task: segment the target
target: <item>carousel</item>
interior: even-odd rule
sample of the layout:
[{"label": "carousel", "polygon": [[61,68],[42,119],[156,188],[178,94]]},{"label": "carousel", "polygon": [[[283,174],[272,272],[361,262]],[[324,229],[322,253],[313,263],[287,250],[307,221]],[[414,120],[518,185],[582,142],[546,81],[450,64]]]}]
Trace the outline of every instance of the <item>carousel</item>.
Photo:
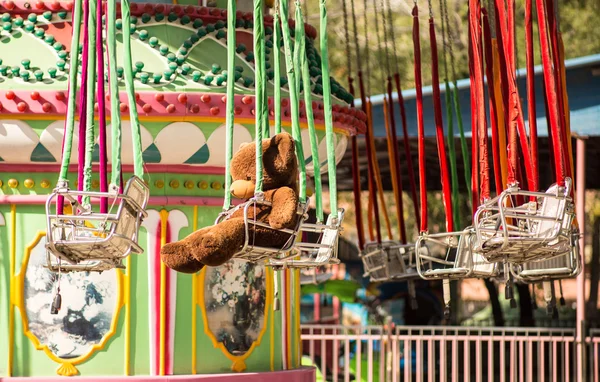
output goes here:
[{"label": "carousel", "polygon": [[[320,173],[332,172],[344,153],[350,137],[365,130],[366,114],[349,107],[352,97],[328,72],[326,35],[316,49],[317,29],[303,22],[300,6],[288,21],[288,0],[274,3],[247,0],[168,4],[90,1],[32,2],[7,0],[0,4],[2,22],[0,64],[0,270],[0,378],[76,376],[95,377],[186,375],[190,378],[231,379],[258,372],[263,380],[312,380],[315,370],[300,367],[300,271],[337,262],[335,249],[343,212],[334,213],[312,225],[299,218],[297,230],[317,232],[323,239],[303,244],[301,234],[290,248],[258,248],[246,245],[236,260],[189,275],[175,272],[161,263],[160,248],[212,223],[235,207],[229,197],[228,161],[240,145],[286,130],[296,139],[301,172],[320,186]],[[296,44],[306,53],[298,62],[291,53]],[[321,28],[326,27],[327,15],[324,2],[321,9]]]}]

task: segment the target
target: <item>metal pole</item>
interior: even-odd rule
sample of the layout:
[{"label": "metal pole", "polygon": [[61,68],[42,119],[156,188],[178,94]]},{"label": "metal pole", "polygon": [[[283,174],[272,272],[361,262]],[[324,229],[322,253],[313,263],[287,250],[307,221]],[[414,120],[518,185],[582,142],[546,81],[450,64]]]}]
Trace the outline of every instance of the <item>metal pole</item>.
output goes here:
[{"label": "metal pole", "polygon": [[581,271],[576,280],[577,294],[576,304],[577,304],[576,314],[577,322],[577,358],[578,362],[577,373],[577,381],[582,382],[586,381],[586,358],[585,337],[586,333],[585,312],[585,258],[584,254],[585,234],[585,194],[586,186],[585,171],[586,165],[585,160],[586,148],[584,137],[577,137],[576,150],[576,215],[578,219],[580,234],[581,234],[579,243],[581,256]]}]

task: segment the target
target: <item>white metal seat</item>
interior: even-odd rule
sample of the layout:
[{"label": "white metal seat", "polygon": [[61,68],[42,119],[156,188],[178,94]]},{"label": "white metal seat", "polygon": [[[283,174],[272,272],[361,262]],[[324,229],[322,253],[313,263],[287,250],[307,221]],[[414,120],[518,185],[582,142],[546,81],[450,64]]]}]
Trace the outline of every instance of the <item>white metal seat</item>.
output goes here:
[{"label": "white metal seat", "polygon": [[575,277],[581,272],[581,259],[579,247],[578,233],[573,233],[571,250],[566,254],[553,257],[549,259],[536,261],[520,264],[511,264],[510,271],[517,281],[531,283],[544,281],[565,279]]},{"label": "white metal seat", "polygon": [[[481,205],[475,215],[477,239],[475,249],[490,261],[505,261],[518,264],[547,259],[566,254],[571,250],[571,236],[573,231],[574,205],[569,195],[571,190],[571,179],[567,177],[564,188],[553,184],[546,192],[533,192],[521,190],[517,186],[513,186],[506,190],[499,196]],[[516,198],[517,196],[537,199],[518,206]]]},{"label": "white metal seat", "polygon": [[473,242],[474,232],[470,226],[461,232],[455,232],[432,234],[421,234],[415,245],[415,251],[417,255],[417,271],[422,278],[428,280],[443,280],[443,295],[445,306],[445,316],[449,315],[449,307],[451,295],[449,281],[454,280],[472,278],[486,278],[495,276],[498,272],[498,264],[489,262],[479,254],[473,251]]},{"label": "white metal seat", "polygon": [[305,241],[295,241],[292,251],[287,254],[279,253],[279,257],[271,257],[267,264],[275,269],[288,268],[311,268],[340,263],[337,257],[337,249],[341,226],[344,216],[344,209],[339,208],[336,217],[329,215],[326,224],[318,223],[302,223],[300,230],[306,232],[311,232],[321,234],[317,243]]},{"label": "white metal seat", "polygon": [[300,277],[300,281],[301,285],[305,285],[312,284],[316,285],[327,281],[333,277],[333,274],[330,272],[322,272],[317,273],[317,267],[312,269],[305,269],[301,270]]},{"label": "white metal seat", "polygon": [[361,256],[365,271],[365,276],[369,275],[372,282],[393,280],[398,281],[420,279],[416,269],[415,244],[402,244],[396,241],[385,241],[380,244],[375,242],[367,243]]},{"label": "white metal seat", "polygon": [[415,245],[415,251],[417,255],[417,270],[422,279],[433,280],[443,279],[447,280],[470,278],[494,277],[498,271],[498,267],[496,263],[489,262],[479,254],[473,250],[473,240],[474,234],[472,228],[470,227],[461,232],[456,232],[432,234],[424,234],[420,236]]},{"label": "white metal seat", "polygon": [[[244,223],[245,227],[245,241],[243,246],[233,257],[253,262],[260,262],[265,261],[279,254],[283,254],[287,253],[293,249],[302,223],[306,220],[307,216],[308,203],[299,203],[297,211],[297,220],[293,229],[274,229],[269,224],[258,221],[251,216],[255,216],[250,212],[250,208],[271,207],[271,203],[259,197],[253,197],[247,201],[220,214],[217,218],[215,224],[218,224],[227,219],[240,210],[243,210]],[[267,247],[255,245],[251,239],[254,235],[255,228],[261,228],[284,233],[289,235],[289,238],[284,245],[276,247]]]},{"label": "white metal seat", "polygon": [[[46,203],[47,227],[47,237],[46,250],[59,261],[53,262],[52,257],[48,256],[48,269],[55,271],[102,271],[122,266],[122,260],[131,253],[142,254],[143,250],[138,243],[138,234],[143,219],[146,215],[145,209],[149,198],[149,188],[139,177],[133,176],[128,182],[122,195],[115,192],[93,192],[69,190],[68,187],[59,187],[50,195]],[[94,212],[91,206],[80,205],[77,200],[78,196],[94,198],[105,198],[112,199],[113,206],[118,205],[116,214]],[[53,210],[53,205],[60,195],[72,205],[72,214],[56,214]]]}]

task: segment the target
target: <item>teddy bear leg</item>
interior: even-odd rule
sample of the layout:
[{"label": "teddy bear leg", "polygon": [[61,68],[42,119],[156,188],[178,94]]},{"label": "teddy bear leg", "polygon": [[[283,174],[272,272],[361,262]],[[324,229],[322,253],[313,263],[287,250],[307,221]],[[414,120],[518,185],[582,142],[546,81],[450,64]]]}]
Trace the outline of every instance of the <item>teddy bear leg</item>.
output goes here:
[{"label": "teddy bear leg", "polygon": [[185,239],[193,257],[200,262],[209,266],[219,266],[231,259],[235,253],[243,248],[245,237],[244,218],[230,218],[208,229],[198,231]]}]

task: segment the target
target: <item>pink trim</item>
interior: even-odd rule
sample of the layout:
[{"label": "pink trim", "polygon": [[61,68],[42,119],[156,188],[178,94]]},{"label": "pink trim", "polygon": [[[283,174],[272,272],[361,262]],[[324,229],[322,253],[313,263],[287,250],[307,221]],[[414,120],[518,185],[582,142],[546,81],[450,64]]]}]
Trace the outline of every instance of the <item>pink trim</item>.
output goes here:
[{"label": "pink trim", "polygon": [[285,295],[284,304],[284,313],[285,319],[283,323],[284,331],[284,342],[283,340],[285,356],[284,361],[284,369],[291,369],[291,360],[288,356],[289,354],[290,344],[288,340],[288,333],[290,332],[289,321],[290,317],[289,310],[291,302],[290,300],[291,296],[291,291],[287,291],[290,287],[289,280],[289,269],[283,269],[284,283],[284,297]]},{"label": "pink trim", "polygon": [[[89,85],[94,89],[94,83],[88,84],[87,79],[89,54],[88,56],[89,46],[88,26],[89,16],[89,2],[84,2],[83,7],[83,39],[81,71],[81,85],[73,113],[74,116],[77,109],[77,105],[79,105],[78,111],[79,119],[78,130],[79,134],[78,155],[78,168],[77,172],[78,186],[78,190],[83,190],[84,186],[84,168],[86,152],[86,143],[87,139],[86,132],[87,115],[86,111],[87,107],[87,89]],[[30,106],[25,109],[26,112],[33,108],[41,106],[44,112],[44,104],[40,101],[30,103]],[[67,101],[62,102],[65,111],[68,109]],[[19,95],[15,94],[15,103],[19,99]],[[82,203],[82,197],[80,195],[77,202]],[[7,103],[7,109],[14,105]],[[51,111],[52,107],[47,107],[45,109]],[[45,99],[41,95],[40,100]],[[93,141],[93,134],[91,134],[91,138]],[[24,99],[27,99],[25,95]]]},{"label": "pink trim", "polygon": [[[196,206],[211,207],[222,206],[223,202],[223,198],[219,197],[184,196],[183,196],[151,196],[148,205],[153,206],[186,206]],[[0,205],[12,204],[21,205],[36,205],[45,204],[48,197],[47,195],[0,195]],[[91,200],[97,202],[95,198]]]},{"label": "pink trim", "polygon": [[[166,14],[173,12],[180,17],[186,14],[193,20],[199,18],[206,22],[214,23],[219,20],[226,21],[226,9],[189,5],[185,6],[179,5],[158,4],[148,3],[131,3],[130,8],[131,14],[138,17],[145,13],[152,15],[159,12]],[[11,1],[13,0],[0,1],[0,10],[7,11],[13,14],[26,14],[33,13],[40,14],[48,10],[56,12],[63,10],[71,11],[73,7],[73,1],[55,1],[49,2],[37,1],[33,7],[27,6],[28,2],[23,0]],[[315,27],[305,23],[305,29],[307,36],[314,40],[317,36],[317,31]],[[240,12],[235,16],[248,20],[252,20],[253,16],[251,12]],[[265,25],[273,26],[273,16],[267,15],[264,17]],[[295,22],[292,18],[288,21],[290,28],[294,29]],[[121,4],[117,2],[117,16],[120,18]]]},{"label": "pink trim", "polygon": [[[315,369],[311,367],[304,367],[294,370],[270,372],[252,373],[224,374],[198,375],[185,375],[158,377],[146,376],[140,376],[126,377],[122,376],[106,377],[69,377],[69,380],[79,380],[89,382],[104,382],[108,381],[112,382],[121,381],[144,382],[165,381],[174,382],[179,381],[192,382],[196,381],[207,382],[216,382],[231,381],[235,382],[239,381],[248,382],[314,382],[316,377]],[[65,377],[10,377],[6,378],[0,378],[0,382],[28,382],[32,381],[49,382],[65,382]]]},{"label": "pink trim", "polygon": [[[163,327],[165,332],[164,337],[165,337],[164,352],[164,360],[163,358],[165,375],[171,375],[173,372],[173,362],[171,349],[172,349],[171,345],[174,341],[174,334],[171,330],[171,322],[174,315],[175,306],[171,300],[171,294],[172,288],[176,288],[176,277],[171,278],[173,270],[167,268],[165,271],[165,286],[166,290],[165,297],[165,306],[164,323]],[[171,225],[167,219],[166,236],[166,243],[171,243],[172,241],[171,228],[172,230],[172,223]],[[161,259],[159,257],[159,263],[162,263]]]},{"label": "pink trim", "polygon": [[[157,164],[145,164],[145,169],[150,173],[162,173],[183,174],[206,175],[225,175],[224,167],[188,165],[182,164],[175,165]],[[58,173],[60,170],[60,164],[34,164],[30,163],[22,164],[11,164],[5,163],[0,165],[0,172],[29,173],[42,173],[47,172]],[[122,165],[123,173],[133,173],[133,165]],[[78,164],[74,164],[69,167],[69,172],[76,172]],[[93,164],[93,172],[98,172],[99,168],[99,164]],[[113,166],[108,165],[110,172]]]},{"label": "pink trim", "polygon": [[[156,233],[152,255],[154,258],[151,276],[154,280],[152,294],[152,300],[151,304],[154,317],[154,328],[151,328],[152,336],[151,346],[154,346],[154,357],[151,361],[153,364],[151,368],[151,375],[159,375],[160,371],[160,330],[162,318],[160,309],[161,293],[161,265],[160,252],[162,245],[161,241],[162,237],[162,226],[163,220],[160,219]],[[168,220],[167,222],[167,233],[168,231]]]},{"label": "pink trim", "polygon": [[[107,150],[106,113],[107,113],[105,93],[104,61],[103,38],[103,29],[101,23],[96,32],[96,44],[97,68],[103,68],[97,71],[97,101],[99,105],[98,122],[98,131],[100,174],[100,192],[108,192]],[[103,14],[103,5],[101,1],[97,1],[97,20],[102,20]],[[108,200],[104,197],[101,201],[101,212],[105,214],[108,210]]]},{"label": "pink trim", "polygon": [[[225,121],[226,115],[226,95],[216,93],[154,92],[136,92],[136,106],[140,118],[147,118],[165,116],[181,119],[199,117],[214,118],[215,123]],[[63,91],[47,90],[38,91],[34,100],[30,91],[24,90],[6,90],[0,98],[2,114],[12,114],[19,115],[18,119],[24,119],[26,115],[39,114],[45,115],[51,118],[64,118],[67,106],[67,100]],[[363,132],[366,127],[366,115],[362,110],[335,104],[333,108],[333,115],[334,127],[343,130],[349,135],[354,135],[357,131]],[[254,95],[235,95],[235,110],[236,118],[254,119]],[[323,123],[324,119],[323,104],[319,102],[313,101],[312,106],[316,123]],[[290,99],[282,99],[282,121],[291,122]],[[120,92],[119,97],[123,119],[129,118],[126,92]],[[274,113],[272,97],[269,101],[269,114],[273,119]],[[301,122],[307,123],[306,114],[301,110],[300,117]],[[85,107],[85,100],[79,99],[76,108]],[[110,104],[106,102],[105,111],[109,110]],[[25,109],[19,110],[19,105],[26,105]],[[304,109],[304,104],[302,100],[299,105]]]}]

